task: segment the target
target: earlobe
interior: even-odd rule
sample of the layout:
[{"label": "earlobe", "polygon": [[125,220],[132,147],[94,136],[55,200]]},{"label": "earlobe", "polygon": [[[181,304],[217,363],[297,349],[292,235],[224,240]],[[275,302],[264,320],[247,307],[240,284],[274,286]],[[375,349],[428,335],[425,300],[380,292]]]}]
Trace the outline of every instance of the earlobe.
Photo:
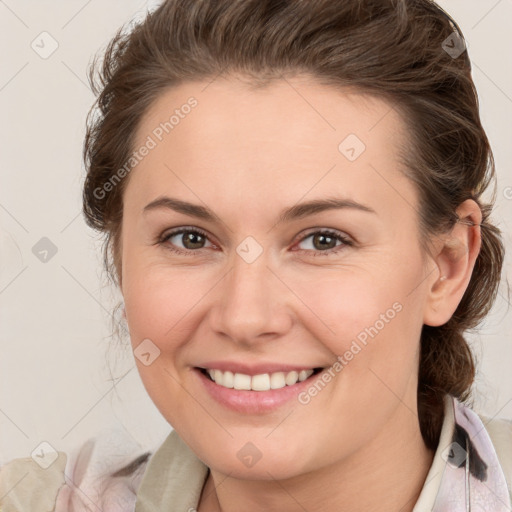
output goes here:
[{"label": "earlobe", "polygon": [[482,219],[482,214],[479,205],[473,200],[465,200],[457,210],[458,220],[449,233],[443,235],[437,238],[436,252],[434,260],[435,266],[432,276],[428,283],[427,297],[424,314],[424,324],[432,326],[439,326],[448,322],[457,308],[470,282],[473,269],[481,247],[481,235],[480,226]]}]

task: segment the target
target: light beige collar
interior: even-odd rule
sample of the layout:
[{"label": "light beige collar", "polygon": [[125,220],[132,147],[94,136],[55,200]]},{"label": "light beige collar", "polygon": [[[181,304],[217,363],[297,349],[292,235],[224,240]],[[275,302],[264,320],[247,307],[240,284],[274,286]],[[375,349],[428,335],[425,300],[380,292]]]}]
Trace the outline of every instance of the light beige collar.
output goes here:
[{"label": "light beige collar", "polygon": [[195,511],[208,473],[208,468],[191,450],[173,430],[150,459],[137,493],[135,512],[154,512],[168,510],[187,512]]}]

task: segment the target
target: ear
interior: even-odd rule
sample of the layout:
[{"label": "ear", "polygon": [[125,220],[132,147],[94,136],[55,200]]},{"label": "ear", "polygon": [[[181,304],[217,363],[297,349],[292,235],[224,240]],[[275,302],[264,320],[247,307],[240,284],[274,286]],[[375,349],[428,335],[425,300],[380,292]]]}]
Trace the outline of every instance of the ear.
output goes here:
[{"label": "ear", "polygon": [[468,199],[459,206],[456,211],[459,219],[450,232],[439,237],[435,244],[434,262],[436,267],[436,272],[432,272],[432,278],[429,282],[424,314],[424,324],[432,326],[439,326],[448,322],[458,306],[469,284],[474,266],[481,247],[481,232],[480,227],[482,219],[482,213],[480,207],[474,200]]}]

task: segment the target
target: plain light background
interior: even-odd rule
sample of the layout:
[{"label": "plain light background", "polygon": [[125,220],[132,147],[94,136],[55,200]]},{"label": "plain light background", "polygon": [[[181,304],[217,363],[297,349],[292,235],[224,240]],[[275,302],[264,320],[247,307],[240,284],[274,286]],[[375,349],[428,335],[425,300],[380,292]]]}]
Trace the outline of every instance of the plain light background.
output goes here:
[{"label": "plain light background", "polygon": [[[0,0],[0,39],[3,48],[0,72],[1,145],[0,162],[0,340],[0,464],[16,457],[27,457],[42,440],[67,453],[107,428],[121,429],[142,447],[157,447],[171,430],[143,389],[130,349],[112,347],[110,313],[116,298],[115,291],[105,285],[100,238],[84,224],[81,212],[81,188],[85,174],[81,155],[86,115],[94,99],[86,80],[86,69],[94,53],[102,49],[123,23],[141,18],[148,8],[152,9],[160,2],[136,0],[51,0]],[[497,201],[494,218],[503,231],[508,252],[504,272],[512,283],[512,141],[512,30],[512,0],[445,0],[438,2],[456,19],[466,38],[480,100],[482,120],[493,147],[498,174]],[[471,339],[479,363],[476,390],[475,410],[491,416],[512,417],[512,310],[507,300],[507,289],[504,284],[491,315]],[[37,255],[38,244],[51,248],[44,263]],[[108,361],[114,373],[112,381]]]}]

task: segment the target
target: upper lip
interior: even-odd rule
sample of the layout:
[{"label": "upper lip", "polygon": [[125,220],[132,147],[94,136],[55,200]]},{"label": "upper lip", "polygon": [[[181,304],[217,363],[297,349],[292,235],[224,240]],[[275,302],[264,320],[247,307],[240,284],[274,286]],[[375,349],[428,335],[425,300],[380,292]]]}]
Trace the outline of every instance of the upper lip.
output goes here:
[{"label": "upper lip", "polygon": [[270,362],[266,363],[249,363],[230,361],[211,361],[200,364],[196,367],[206,369],[217,369],[223,371],[230,371],[233,373],[240,373],[252,376],[266,373],[285,372],[308,370],[312,370],[316,368],[322,368],[325,366],[307,364],[301,365],[287,364]]}]

